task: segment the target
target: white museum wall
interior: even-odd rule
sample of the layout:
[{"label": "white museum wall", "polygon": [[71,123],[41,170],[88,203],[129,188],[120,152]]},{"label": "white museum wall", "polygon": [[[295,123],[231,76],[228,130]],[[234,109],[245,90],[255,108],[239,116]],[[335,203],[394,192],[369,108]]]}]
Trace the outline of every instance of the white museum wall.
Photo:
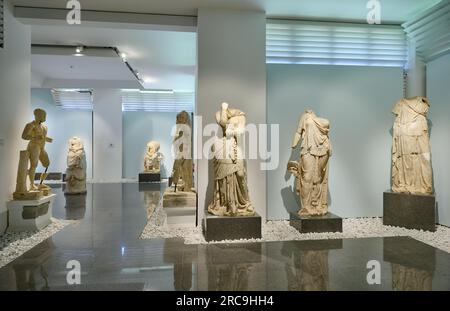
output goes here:
[{"label": "white museum wall", "polygon": [[291,155],[291,145],[301,113],[307,109],[313,109],[318,116],[329,119],[331,123],[330,138],[333,150],[333,154],[329,164],[329,195],[330,211],[342,217],[382,216],[383,192],[390,188],[391,142],[392,137],[390,132],[394,119],[391,111],[395,102],[402,98],[403,77],[401,68],[356,67],[352,66],[284,65],[272,64],[267,66],[267,109],[268,123],[280,124],[280,163],[278,168],[267,173],[267,193],[268,219],[288,219],[290,211],[296,212],[298,208],[298,197],[294,192],[294,178],[286,173],[286,166],[289,160],[299,160],[299,147]]},{"label": "white museum wall", "polygon": [[161,168],[161,178],[167,178],[171,175],[173,164],[173,159],[171,149],[173,137],[171,136],[173,127],[175,126],[177,112],[153,112],[131,111],[123,113],[123,178],[130,179],[136,179],[139,173],[143,171],[143,165],[147,147],[146,146],[149,141],[154,140],[160,142],[160,151],[164,156]]},{"label": "white museum wall", "polygon": [[[215,114],[220,108],[221,102],[226,101],[233,107],[238,108],[245,112],[247,117],[247,123],[266,124],[266,97],[265,30],[266,18],[263,12],[202,9],[198,10],[198,18],[197,51],[198,55],[197,96],[196,115],[203,117],[202,122],[203,127],[208,124],[215,123]],[[265,221],[266,215],[266,199],[264,194],[266,190],[266,172],[259,169],[261,160],[247,160],[248,183],[250,198],[254,205],[256,210]],[[202,159],[197,161],[197,167],[199,219],[203,219],[205,210],[212,199],[213,183],[212,161]],[[211,137],[202,137],[202,125],[197,122],[196,132],[197,154],[202,154],[203,144]]]},{"label": "white museum wall", "polygon": [[438,206],[439,223],[450,227],[450,168],[448,162],[450,151],[450,141],[449,137],[450,131],[450,122],[449,124],[450,112],[450,55],[446,55],[427,64],[427,95],[431,104],[429,116],[432,125],[430,130],[432,154],[432,161],[434,176],[434,183]]},{"label": "white museum wall", "polygon": [[0,120],[0,223],[0,234],[4,231],[7,222],[6,201],[10,199],[15,188],[16,177],[19,155],[19,151],[26,149],[26,142],[21,139],[21,134],[26,123],[32,121],[32,113],[30,105],[31,38],[30,28],[22,24],[13,17],[13,9],[9,1],[5,1],[4,6],[4,31],[5,45],[3,49],[0,49],[0,103],[1,107]]},{"label": "white museum wall", "polygon": [[122,178],[122,98],[120,89],[95,89],[93,93],[93,178],[94,182],[120,182]]},{"label": "white museum wall", "polygon": [[[56,106],[53,102],[52,94],[50,89],[31,89],[31,103],[32,109],[41,108],[47,111],[47,119],[46,124],[49,130],[48,135],[55,141],[46,144],[46,149],[49,155],[51,164],[50,163],[49,172],[65,172],[67,167],[67,157],[69,146],[69,139],[75,136],[79,137],[83,140],[86,154],[87,170],[87,178],[91,180],[92,176],[92,111],[84,110],[66,110]],[[37,172],[43,171],[43,167],[39,165]]]}]

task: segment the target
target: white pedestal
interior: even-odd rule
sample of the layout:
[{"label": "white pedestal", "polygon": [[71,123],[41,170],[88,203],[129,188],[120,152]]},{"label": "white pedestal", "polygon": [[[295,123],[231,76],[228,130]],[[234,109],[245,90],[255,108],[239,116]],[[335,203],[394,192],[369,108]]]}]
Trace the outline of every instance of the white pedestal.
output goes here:
[{"label": "white pedestal", "polygon": [[9,224],[8,231],[13,232],[34,231],[43,229],[51,223],[52,211],[52,207],[56,194],[52,194],[37,200],[14,200],[7,202],[7,206],[9,213]]}]

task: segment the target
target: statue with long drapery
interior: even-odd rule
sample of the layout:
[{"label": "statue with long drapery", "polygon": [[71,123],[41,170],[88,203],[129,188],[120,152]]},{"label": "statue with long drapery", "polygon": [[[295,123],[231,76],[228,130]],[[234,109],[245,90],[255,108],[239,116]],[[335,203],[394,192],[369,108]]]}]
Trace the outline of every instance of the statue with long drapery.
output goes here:
[{"label": "statue with long drapery", "polygon": [[223,134],[223,138],[217,138],[212,148],[214,169],[214,196],[213,200],[208,207],[208,212],[214,215],[221,216],[251,216],[255,214],[254,208],[250,200],[247,182],[247,175],[242,147],[242,137],[245,132],[245,128],[246,120],[245,113],[237,109],[229,108],[227,103],[222,103],[221,110],[216,113],[216,120],[222,130]]},{"label": "statue with long drapery", "polygon": [[298,213],[299,216],[320,216],[328,213],[328,169],[329,159],[332,153],[331,145],[329,139],[330,122],[326,119],[317,117],[313,111],[307,110],[301,116],[293,141],[292,148],[294,149],[300,144],[301,150],[300,161],[290,161],[288,164],[288,169],[296,178],[296,190],[300,197],[301,204],[301,208]]},{"label": "statue with long drapery", "polygon": [[423,97],[415,97],[408,99],[402,99],[394,105],[393,112],[396,117],[393,128],[392,165],[392,191],[398,193],[433,194],[432,176],[431,153],[427,115],[430,105],[427,99]]}]

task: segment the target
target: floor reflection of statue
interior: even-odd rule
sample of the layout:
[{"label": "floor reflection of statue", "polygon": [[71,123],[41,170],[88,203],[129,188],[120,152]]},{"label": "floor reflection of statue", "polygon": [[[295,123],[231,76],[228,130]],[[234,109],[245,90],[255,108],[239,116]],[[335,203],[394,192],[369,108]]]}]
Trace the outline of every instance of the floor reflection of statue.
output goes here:
[{"label": "floor reflection of statue", "polygon": [[65,196],[66,203],[65,207],[66,213],[66,219],[69,220],[79,220],[84,219],[86,211],[86,199],[87,195],[85,194],[81,194],[77,195],[73,195]]},{"label": "floor reflection of statue", "polygon": [[65,194],[81,194],[86,193],[86,157],[83,143],[81,139],[77,137],[74,137],[69,140],[69,150],[67,158],[66,185]]},{"label": "floor reflection of statue", "polygon": [[296,250],[293,254],[293,262],[294,268],[293,270],[290,264],[286,266],[286,270],[288,282],[288,289],[291,291],[324,291],[328,290],[329,276],[328,269],[328,250]]},{"label": "floor reflection of statue", "polygon": [[433,194],[432,176],[431,153],[427,115],[430,105],[427,99],[422,97],[415,97],[408,99],[403,99],[396,103],[394,107],[393,112],[396,116],[393,128],[392,169],[392,192],[408,193]]},{"label": "floor reflection of statue", "polygon": [[251,271],[252,265],[243,263],[241,264],[238,263],[234,264],[208,265],[208,290],[219,291],[247,291],[252,289],[249,286],[249,275]]},{"label": "floor reflection of statue", "polygon": [[[434,271],[436,271],[437,259],[437,249],[409,237],[385,237],[383,240],[383,261],[391,263],[392,270],[392,289],[403,291],[431,291],[433,286]],[[438,281],[435,286],[440,286]],[[436,275],[437,278],[441,277]]]},{"label": "floor reflection of statue", "polygon": [[[49,157],[45,149],[45,144],[53,141],[47,134],[48,130],[47,126],[43,124],[46,120],[46,112],[41,109],[36,109],[34,112],[35,120],[27,124],[24,129],[22,135],[22,139],[29,141],[26,151],[21,151],[20,156],[19,167],[17,177],[16,189],[13,196],[15,200],[30,199],[32,200],[37,199],[43,195],[47,195],[51,192],[51,188],[43,184],[43,182],[47,176],[47,171],[50,164]],[[40,182],[37,186],[35,183],[35,174],[39,161],[45,169],[45,171],[41,176]],[[27,186],[27,175],[30,183],[29,190]]]},{"label": "floor reflection of statue", "polygon": [[245,132],[246,119],[245,113],[237,109],[229,108],[228,103],[222,103],[221,110],[216,113],[216,120],[222,129],[223,133],[223,137],[217,139],[213,147],[214,179],[214,195],[213,200],[208,207],[208,212],[214,215],[221,216],[250,216],[255,214],[254,208],[250,200],[247,182],[247,175],[243,153],[242,144],[242,137]]},{"label": "floor reflection of statue", "polygon": [[431,291],[432,289],[433,273],[430,271],[422,270],[405,266],[398,264],[392,263],[392,284],[393,290],[406,291]]},{"label": "floor reflection of statue", "polygon": [[173,263],[174,267],[174,289],[178,291],[188,291],[192,289],[193,268],[193,264],[197,255],[197,245],[185,245],[183,239],[164,239],[164,261],[166,262]]},{"label": "floor reflection of statue", "polygon": [[145,191],[144,194],[144,203],[147,209],[147,219],[150,219],[155,211],[158,205],[159,207],[160,195],[160,191]]},{"label": "floor reflection of statue", "polygon": [[301,154],[300,161],[290,161],[288,164],[288,170],[294,174],[296,178],[296,189],[301,201],[301,208],[298,212],[299,216],[318,216],[328,214],[328,165],[331,154],[331,146],[328,135],[330,128],[330,122],[326,119],[317,117],[313,111],[307,110],[301,116],[292,146],[293,150],[301,143]]},{"label": "floor reflection of statue", "polygon": [[49,238],[35,247],[13,262],[13,268],[15,272],[16,278],[17,290],[23,291],[28,290],[49,290],[48,276],[44,266],[45,263],[51,255],[54,248],[53,241]]}]

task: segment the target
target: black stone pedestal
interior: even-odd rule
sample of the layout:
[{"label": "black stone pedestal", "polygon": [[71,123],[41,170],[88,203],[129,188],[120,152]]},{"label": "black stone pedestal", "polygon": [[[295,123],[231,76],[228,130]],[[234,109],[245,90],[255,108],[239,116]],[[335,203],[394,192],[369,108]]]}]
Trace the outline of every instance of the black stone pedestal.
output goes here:
[{"label": "black stone pedestal", "polygon": [[207,241],[237,240],[242,239],[257,239],[261,238],[261,218],[257,213],[253,216],[240,216],[236,217],[218,216],[207,214],[203,224],[203,229],[206,242]]},{"label": "black stone pedestal", "polygon": [[329,213],[323,216],[300,216],[296,213],[290,213],[290,225],[296,229],[301,233],[310,233],[333,232],[342,232],[342,218],[336,215]]},{"label": "black stone pedestal", "polygon": [[147,173],[143,172],[145,173],[139,173],[139,183],[154,182],[161,182],[161,177],[160,173]]},{"label": "black stone pedestal", "polygon": [[436,231],[436,204],[435,195],[426,195],[402,193],[396,193],[389,191],[383,193],[383,224],[386,225],[402,227],[409,229],[413,229],[431,231]]}]

